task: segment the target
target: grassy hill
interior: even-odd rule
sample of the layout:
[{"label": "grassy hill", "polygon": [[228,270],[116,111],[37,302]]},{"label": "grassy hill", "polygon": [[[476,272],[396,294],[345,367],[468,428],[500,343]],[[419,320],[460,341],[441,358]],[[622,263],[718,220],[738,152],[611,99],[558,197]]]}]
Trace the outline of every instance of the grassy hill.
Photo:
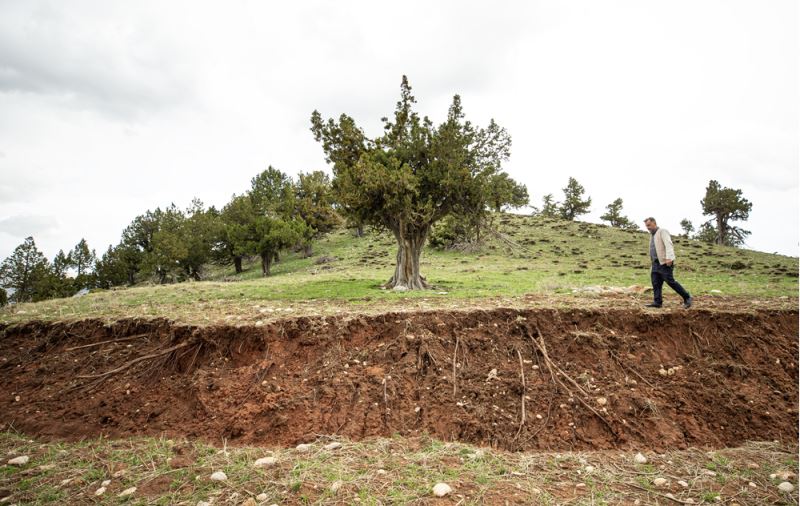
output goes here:
[{"label": "grassy hill", "polygon": [[[315,244],[314,256],[306,259],[295,253],[286,254],[274,267],[272,277],[262,278],[258,262],[245,262],[245,272],[235,275],[232,266],[208,265],[205,281],[166,285],[147,285],[108,291],[97,291],[82,297],[18,305],[0,310],[0,321],[9,322],[36,319],[69,319],[87,317],[162,316],[181,321],[199,323],[257,318],[281,311],[307,312],[336,311],[346,302],[348,306],[389,308],[415,302],[427,307],[467,304],[490,297],[514,298],[532,294],[566,300],[582,295],[581,287],[649,285],[648,233],[632,232],[589,223],[507,214],[496,215],[495,222],[499,235],[490,237],[480,252],[441,251],[426,247],[421,261],[423,272],[436,289],[428,291],[399,293],[379,289],[392,273],[396,245],[391,235],[371,233],[356,239],[349,230],[338,230]],[[694,295],[768,298],[787,297],[795,303],[798,289],[798,258],[713,245],[673,236],[677,256],[676,277]],[[665,287],[667,299],[677,297]]]}]

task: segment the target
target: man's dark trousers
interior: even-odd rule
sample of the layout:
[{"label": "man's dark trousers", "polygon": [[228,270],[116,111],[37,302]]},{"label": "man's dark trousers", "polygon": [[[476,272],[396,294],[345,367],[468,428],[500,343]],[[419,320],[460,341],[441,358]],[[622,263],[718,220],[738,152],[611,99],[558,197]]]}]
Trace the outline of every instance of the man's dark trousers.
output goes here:
[{"label": "man's dark trousers", "polygon": [[652,262],[651,277],[654,295],[654,303],[658,305],[662,305],[662,289],[664,282],[680,295],[685,302],[691,295],[675,280],[673,275],[674,265],[662,265],[656,260]]}]

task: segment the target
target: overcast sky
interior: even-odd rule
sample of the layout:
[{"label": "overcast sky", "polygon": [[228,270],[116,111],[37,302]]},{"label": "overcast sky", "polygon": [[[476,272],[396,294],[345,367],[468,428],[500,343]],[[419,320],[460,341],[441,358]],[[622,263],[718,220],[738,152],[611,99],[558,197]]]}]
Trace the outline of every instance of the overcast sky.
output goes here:
[{"label": "overcast sky", "polygon": [[309,130],[309,116],[317,108],[326,117],[348,112],[371,134],[379,133],[381,117],[392,112],[403,73],[408,75],[421,112],[440,122],[454,93],[461,93],[467,117],[483,124],[493,117],[510,131],[514,142],[507,171],[527,186],[536,205],[545,193],[560,193],[569,176],[577,177],[594,201],[589,221],[597,221],[605,205],[622,196],[626,214],[637,221],[654,214],[661,225],[677,233],[681,217],[702,222],[700,202],[709,179],[741,189],[752,203],[749,248],[798,255],[798,14],[795,0],[691,1],[410,2],[216,2],[0,1],[0,259],[31,234],[48,258],[85,238],[99,253],[119,241],[121,231],[137,214],[172,202],[186,208],[194,196],[217,207],[247,188],[251,177],[271,164],[288,173],[328,168]]}]

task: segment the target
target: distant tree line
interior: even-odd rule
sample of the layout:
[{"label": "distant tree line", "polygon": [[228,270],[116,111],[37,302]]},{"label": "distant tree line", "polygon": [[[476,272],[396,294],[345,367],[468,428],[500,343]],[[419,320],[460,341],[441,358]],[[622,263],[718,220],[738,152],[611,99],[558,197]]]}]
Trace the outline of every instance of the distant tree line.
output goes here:
[{"label": "distant tree line", "polygon": [[[384,134],[370,139],[347,114],[326,120],[315,110],[311,117],[311,129],[334,173],[332,178],[322,171],[300,173],[296,179],[271,166],[251,179],[249,190],[233,197],[220,209],[206,206],[196,198],[186,210],[173,205],[141,213],[123,230],[120,242],[98,257],[83,238],[68,254],[60,250],[51,262],[38,249],[33,238],[28,236],[0,266],[0,286],[11,289],[10,296],[0,287],[0,305],[69,296],[85,289],[132,285],[145,281],[167,283],[202,279],[204,267],[213,262],[233,266],[236,273],[242,273],[244,259],[259,258],[262,276],[268,276],[283,252],[289,250],[311,257],[314,243],[343,222],[360,237],[365,227],[392,232],[397,242],[396,270],[384,287],[403,290],[429,287],[420,270],[420,256],[426,243],[439,247],[481,243],[482,235],[492,230],[493,213],[529,205],[528,188],[512,179],[501,167],[510,156],[511,136],[492,119],[484,128],[466,120],[459,95],[454,96],[444,122],[438,125],[412,110],[416,100],[404,75],[399,99],[392,118],[382,118]],[[711,180],[702,204],[704,214],[711,217],[693,237],[721,244],[741,245],[749,233],[731,223],[748,219],[751,204],[737,191]],[[572,221],[589,212],[592,201],[577,179],[569,178],[560,202],[548,193],[534,214]],[[600,218],[614,228],[639,229],[623,212],[623,200],[617,197]],[[687,236],[694,233],[694,226],[687,219],[681,223]]]},{"label": "distant tree line", "polygon": [[[753,206],[743,195],[741,190],[723,187],[716,180],[711,180],[706,189],[706,193],[701,202],[702,214],[711,218],[702,224],[699,230],[695,230],[693,223],[688,219],[681,220],[680,224],[684,237],[722,245],[737,247],[742,246],[751,232],[733,224],[739,221],[746,221]],[[578,181],[571,177],[563,191],[565,199],[561,202],[556,201],[553,194],[548,194],[543,197],[541,208],[534,208],[534,214],[547,217],[573,220],[577,217],[588,213],[591,205],[591,197],[584,197],[585,189]],[[629,230],[639,230],[638,225],[622,214],[623,200],[619,197],[606,206],[606,212],[599,218],[613,227]]]}]

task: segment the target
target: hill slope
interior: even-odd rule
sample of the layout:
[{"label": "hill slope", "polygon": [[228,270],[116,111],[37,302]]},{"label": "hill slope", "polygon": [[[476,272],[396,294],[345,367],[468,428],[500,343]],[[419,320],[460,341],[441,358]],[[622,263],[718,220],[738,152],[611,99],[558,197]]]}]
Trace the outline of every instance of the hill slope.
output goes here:
[{"label": "hill slope", "polygon": [[[246,263],[244,273],[235,275],[231,266],[208,266],[205,281],[168,285],[151,285],[93,293],[83,297],[20,305],[0,310],[0,321],[10,322],[34,319],[70,319],[88,317],[160,316],[196,323],[242,318],[251,319],[275,311],[293,309],[311,313],[339,310],[344,302],[364,308],[379,306],[383,308],[412,304],[428,307],[472,304],[489,297],[516,298],[527,295],[550,297],[567,304],[575,302],[572,294],[583,287],[649,285],[648,233],[630,232],[595,224],[507,214],[500,214],[495,221],[499,235],[490,238],[481,252],[467,253],[426,248],[422,258],[423,273],[435,287],[432,291],[397,293],[379,289],[390,276],[394,266],[395,243],[391,235],[370,233],[358,239],[342,228],[315,244],[314,256],[305,259],[294,253],[286,255],[273,269],[273,275],[262,279],[257,263]],[[674,237],[677,258],[675,275],[691,293],[712,301],[719,297],[789,298],[787,303],[796,307],[798,284],[798,258],[719,246]],[[677,298],[666,288],[667,300]],[[648,298],[640,294],[637,303]]]}]

